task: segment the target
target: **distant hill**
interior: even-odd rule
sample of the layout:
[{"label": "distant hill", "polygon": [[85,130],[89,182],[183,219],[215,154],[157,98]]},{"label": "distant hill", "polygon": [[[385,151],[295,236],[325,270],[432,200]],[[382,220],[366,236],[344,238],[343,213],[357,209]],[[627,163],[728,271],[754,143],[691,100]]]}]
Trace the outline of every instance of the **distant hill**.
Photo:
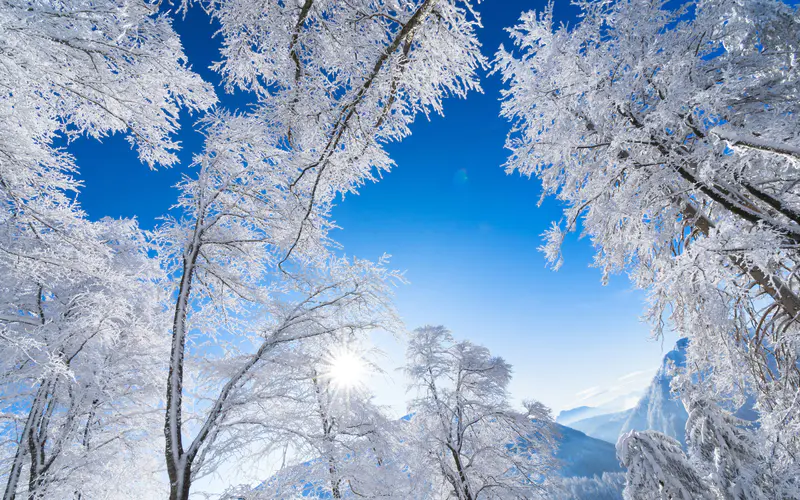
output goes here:
[{"label": "distant hill", "polygon": [[614,473],[623,471],[616,456],[615,446],[605,441],[593,438],[577,430],[556,423],[557,430],[560,435],[558,439],[559,447],[556,457],[561,461],[563,465],[559,472],[562,477],[586,477],[599,476],[606,472]]},{"label": "distant hill", "polygon": [[574,422],[588,418],[598,414],[603,413],[596,408],[587,406],[582,406],[567,410],[561,411],[556,417],[556,422],[563,425],[569,425]]},{"label": "distant hill", "polygon": [[615,445],[623,427],[627,422],[634,409],[629,409],[623,411],[595,416],[574,422],[568,425],[572,428],[580,431],[591,437],[614,444]]},{"label": "distant hill", "polygon": [[556,418],[556,422],[565,425],[575,428],[573,424],[576,422],[600,416],[623,412],[632,408],[638,401],[645,392],[641,390],[619,395],[613,399],[605,402],[597,406],[582,406],[571,409],[561,411]]}]

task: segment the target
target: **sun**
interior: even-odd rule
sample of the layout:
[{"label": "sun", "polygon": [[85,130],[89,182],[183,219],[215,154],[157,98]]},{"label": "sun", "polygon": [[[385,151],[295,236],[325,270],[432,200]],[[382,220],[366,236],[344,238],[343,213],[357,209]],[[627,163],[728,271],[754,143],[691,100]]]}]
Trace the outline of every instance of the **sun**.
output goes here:
[{"label": "sun", "polygon": [[364,383],[367,371],[366,366],[362,358],[355,353],[349,350],[342,350],[331,354],[329,361],[329,367],[327,375],[335,387],[342,389],[352,389],[359,386]]}]

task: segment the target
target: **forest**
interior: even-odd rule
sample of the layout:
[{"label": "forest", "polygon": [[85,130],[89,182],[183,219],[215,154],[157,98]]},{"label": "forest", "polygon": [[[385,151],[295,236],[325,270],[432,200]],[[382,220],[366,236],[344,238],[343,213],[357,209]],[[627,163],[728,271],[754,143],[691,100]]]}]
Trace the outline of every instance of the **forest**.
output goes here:
[{"label": "forest", "polygon": [[[499,48],[482,43],[482,11],[507,9],[500,0],[4,0],[0,1],[0,484],[5,500],[188,499],[583,500],[800,500],[800,6],[785,0],[572,0],[570,22],[559,19],[562,0],[529,2]],[[511,395],[512,365],[496,352],[441,325],[407,325],[394,300],[398,287],[414,286],[389,258],[366,259],[346,253],[333,212],[368,187],[396,175],[391,149],[459,99],[468,104],[484,90],[485,77],[501,83],[496,110],[505,125],[505,163],[484,166],[523,176],[544,202],[557,202],[558,214],[528,257],[557,271],[564,262],[564,243],[580,235],[591,245],[593,273],[604,283],[619,274],[644,295],[644,320],[654,339],[681,338],[635,410],[647,415],[640,422],[627,414],[607,437],[589,426],[575,431],[542,402]],[[88,214],[78,195],[86,186],[72,143],[105,141],[122,136],[144,171],[179,170],[181,180],[171,189],[172,205],[151,229],[134,217]],[[405,417],[394,418],[363,383],[383,367],[370,338],[387,331],[404,344]],[[200,15],[215,28],[209,40],[187,39],[175,29],[189,15]],[[194,67],[187,43],[213,48],[213,82]],[[254,463],[272,464],[260,482],[236,483],[233,471]],[[183,128],[203,137],[188,163],[181,158]],[[601,447],[610,464],[601,470],[589,453]],[[204,491],[208,478],[223,478],[220,492]],[[571,473],[581,462],[593,459],[591,473]]]}]

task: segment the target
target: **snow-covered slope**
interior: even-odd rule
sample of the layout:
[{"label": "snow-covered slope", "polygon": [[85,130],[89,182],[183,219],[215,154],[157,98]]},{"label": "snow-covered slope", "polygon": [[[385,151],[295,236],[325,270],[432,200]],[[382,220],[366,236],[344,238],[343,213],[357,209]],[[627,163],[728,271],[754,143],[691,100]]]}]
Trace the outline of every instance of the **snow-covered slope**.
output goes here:
[{"label": "snow-covered slope", "polygon": [[623,410],[624,411],[599,415],[573,422],[568,425],[572,428],[580,431],[591,437],[605,441],[615,445],[621,430],[628,420],[634,409]]},{"label": "snow-covered slope", "polygon": [[560,488],[554,488],[546,498],[549,500],[623,500],[622,492],[625,485],[625,473],[605,473],[601,476],[594,476],[590,478],[584,477],[561,478],[560,483]]},{"label": "snow-covered slope", "polygon": [[672,437],[683,443],[685,442],[685,426],[688,415],[681,401],[672,397],[670,386],[674,366],[678,368],[685,366],[686,354],[689,339],[680,339],[673,350],[666,354],[663,363],[647,390],[622,427],[620,433],[627,432],[631,430],[656,430]]},{"label": "snow-covered slope", "polygon": [[616,456],[615,446],[607,442],[590,437],[579,431],[556,423],[557,430],[559,434],[559,448],[556,456],[563,463],[559,472],[562,477],[591,477],[597,475],[601,475],[605,472],[618,472],[623,471]]}]

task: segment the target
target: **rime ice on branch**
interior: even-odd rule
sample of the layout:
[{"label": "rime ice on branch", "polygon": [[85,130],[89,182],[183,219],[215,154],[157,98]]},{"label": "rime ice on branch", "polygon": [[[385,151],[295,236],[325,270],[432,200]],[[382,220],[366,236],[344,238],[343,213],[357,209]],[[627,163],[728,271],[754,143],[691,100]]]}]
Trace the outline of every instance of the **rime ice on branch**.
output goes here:
[{"label": "rime ice on branch", "polygon": [[486,348],[466,341],[455,342],[448,330],[440,326],[427,326],[414,331],[409,342],[405,371],[415,396],[410,405],[412,429],[408,438],[409,446],[418,450],[421,471],[429,471],[435,489],[431,498],[455,498],[461,500],[508,500],[520,498],[545,498],[546,492],[552,485],[548,478],[554,467],[555,435],[550,410],[537,401],[526,402],[524,411],[517,411],[510,405],[507,387],[511,377],[511,366],[501,358],[492,356]]},{"label": "rime ice on branch", "polygon": [[[244,117],[217,113],[208,118],[206,150],[195,160],[199,175],[183,183],[181,203],[187,216],[165,223],[160,237],[174,286],[171,363],[167,386],[166,459],[173,499],[186,499],[193,479],[214,468],[215,443],[225,428],[231,397],[245,397],[243,389],[262,365],[261,358],[278,344],[319,336],[353,335],[392,320],[387,301],[387,285],[396,276],[377,264],[333,258],[328,251],[329,207],[337,196],[353,192],[365,181],[376,179],[392,165],[381,144],[405,137],[416,114],[441,111],[443,96],[478,89],[476,71],[484,62],[474,33],[479,21],[468,0],[360,1],[348,2],[309,0],[301,2],[232,0],[197,2],[221,23],[222,60],[215,66],[229,87],[255,92],[258,105]],[[213,375],[217,383],[208,383],[210,407],[201,413],[199,429],[190,428],[183,417],[187,347],[194,334],[208,337],[239,362]],[[248,339],[256,352],[247,356],[221,338]],[[261,326],[254,319],[265,318]]]},{"label": "rime ice on branch", "polygon": [[159,13],[157,4],[144,1],[113,1],[19,2],[11,0],[0,5],[0,179],[0,340],[2,385],[4,498],[136,496],[153,483],[148,429],[159,392],[156,373],[166,356],[160,330],[160,292],[154,285],[161,274],[156,263],[148,259],[148,240],[132,220],[89,222],[73,197],[79,186],[72,157],[54,145],[56,140],[86,135],[99,139],[116,132],[125,133],[145,164],[174,164],[179,110],[204,110],[216,102],[212,88],[188,69],[182,47],[168,17]]},{"label": "rime ice on branch", "polygon": [[575,26],[556,26],[552,6],[540,13],[527,13],[510,32],[515,48],[499,50],[495,65],[507,84],[502,112],[514,125],[506,143],[511,152],[506,169],[540,178],[545,192],[565,202],[564,219],[546,233],[545,256],[558,267],[561,260],[560,248],[566,234],[580,225],[597,250],[595,262],[605,276],[625,270],[639,287],[649,292],[649,317],[659,335],[667,321],[690,340],[687,363],[689,371],[678,385],[702,387],[704,399],[736,408],[754,393],[761,421],[759,445],[775,471],[797,488],[800,422],[798,354],[800,350],[800,285],[797,276],[800,235],[800,119],[800,74],[797,69],[800,46],[800,17],[796,8],[779,1],[702,0],[676,3],[659,1],[577,1],[583,16]]}]

